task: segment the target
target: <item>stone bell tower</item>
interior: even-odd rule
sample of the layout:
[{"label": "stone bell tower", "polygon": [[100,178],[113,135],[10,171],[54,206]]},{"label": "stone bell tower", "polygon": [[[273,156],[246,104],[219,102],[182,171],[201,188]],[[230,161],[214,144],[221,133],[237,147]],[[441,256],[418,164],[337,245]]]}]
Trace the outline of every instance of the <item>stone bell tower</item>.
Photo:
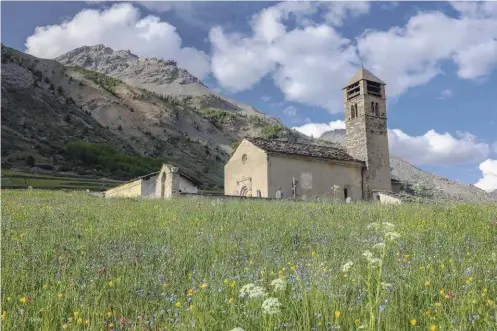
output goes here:
[{"label": "stone bell tower", "polygon": [[344,97],[346,132],[346,145],[347,153],[355,158],[366,162],[366,168],[363,174],[363,198],[369,201],[372,197],[372,190],[384,190],[391,191],[391,181],[388,138],[385,87],[385,83],[368,71],[361,67],[343,89]]}]

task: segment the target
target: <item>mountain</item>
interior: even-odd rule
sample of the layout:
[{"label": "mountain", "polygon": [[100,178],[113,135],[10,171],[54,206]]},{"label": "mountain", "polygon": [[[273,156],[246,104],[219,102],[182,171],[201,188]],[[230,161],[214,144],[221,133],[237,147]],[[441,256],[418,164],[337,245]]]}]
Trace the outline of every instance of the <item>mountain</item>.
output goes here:
[{"label": "mountain", "polygon": [[[223,184],[224,165],[230,155],[232,144],[246,136],[258,136],[306,141],[306,137],[287,128],[277,119],[266,115],[253,108],[222,97],[211,91],[197,79],[171,61],[152,59],[141,59],[128,52],[112,50],[101,45],[79,48],[55,60],[39,59],[2,45],[2,167],[27,167],[26,159],[29,155],[36,160],[36,164],[59,172],[70,170],[77,173],[93,174],[119,179],[129,179],[137,174],[138,170],[126,155],[170,162],[177,165],[190,175],[197,178],[209,188],[221,188]],[[109,161],[101,150],[91,144],[105,143],[113,148],[114,160]],[[75,152],[71,143],[77,143],[79,150]],[[92,70],[75,65],[81,65]]]},{"label": "mountain", "polygon": [[[493,196],[481,189],[473,185],[450,180],[446,178],[426,172],[395,156],[390,155],[390,166],[392,170],[391,174],[393,178],[397,179],[403,183],[403,187],[408,193],[412,193],[416,186],[415,184],[424,186],[426,190],[436,198],[460,201],[475,201],[479,202],[493,200],[497,201],[497,196],[494,190]],[[330,142],[339,147],[345,148],[345,129],[329,130],[322,134],[319,139]]]}]

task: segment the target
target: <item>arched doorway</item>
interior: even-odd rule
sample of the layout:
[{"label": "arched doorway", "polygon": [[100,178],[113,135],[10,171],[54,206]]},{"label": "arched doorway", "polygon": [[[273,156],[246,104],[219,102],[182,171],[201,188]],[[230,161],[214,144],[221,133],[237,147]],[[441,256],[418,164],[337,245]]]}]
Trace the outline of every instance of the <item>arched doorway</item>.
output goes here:
[{"label": "arched doorway", "polygon": [[164,198],[165,196],[165,184],[166,178],[166,174],[165,172],[161,174],[160,189],[160,194],[161,198]]},{"label": "arched doorway", "polygon": [[250,192],[247,186],[243,186],[241,190],[240,191],[240,196],[249,196],[249,192]]}]

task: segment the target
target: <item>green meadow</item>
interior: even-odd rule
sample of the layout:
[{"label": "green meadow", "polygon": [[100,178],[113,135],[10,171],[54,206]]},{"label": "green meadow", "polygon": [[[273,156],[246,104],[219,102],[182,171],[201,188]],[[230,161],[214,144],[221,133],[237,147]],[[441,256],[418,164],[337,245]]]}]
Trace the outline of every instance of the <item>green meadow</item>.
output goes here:
[{"label": "green meadow", "polygon": [[305,202],[246,200],[176,200],[172,201],[98,198],[81,192],[2,190],[1,257],[1,294],[2,330],[305,330],[456,330],[497,331],[497,206],[488,204],[410,204],[386,206],[363,203],[342,204],[320,201]]}]

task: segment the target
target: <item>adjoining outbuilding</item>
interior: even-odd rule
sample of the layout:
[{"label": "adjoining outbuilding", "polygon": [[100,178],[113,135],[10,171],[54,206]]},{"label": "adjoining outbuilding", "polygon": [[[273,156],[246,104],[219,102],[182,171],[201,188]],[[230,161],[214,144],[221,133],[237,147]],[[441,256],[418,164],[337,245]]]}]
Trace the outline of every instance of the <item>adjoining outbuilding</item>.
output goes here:
[{"label": "adjoining outbuilding", "polygon": [[134,179],[108,190],[104,192],[105,197],[138,197],[161,198],[169,198],[182,193],[198,193],[198,187],[201,183],[192,177],[182,172],[178,168],[168,164],[163,164],[160,170]]}]

